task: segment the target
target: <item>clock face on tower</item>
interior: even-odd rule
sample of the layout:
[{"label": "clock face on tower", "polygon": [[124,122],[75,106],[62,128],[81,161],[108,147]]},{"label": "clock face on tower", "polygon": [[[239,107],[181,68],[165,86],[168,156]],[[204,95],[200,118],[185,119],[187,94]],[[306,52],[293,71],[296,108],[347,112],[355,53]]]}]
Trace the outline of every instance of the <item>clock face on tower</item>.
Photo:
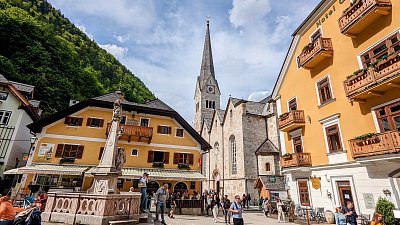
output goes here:
[{"label": "clock face on tower", "polygon": [[208,85],[207,88],[207,93],[211,93],[214,94],[215,93],[215,89],[213,85]]}]

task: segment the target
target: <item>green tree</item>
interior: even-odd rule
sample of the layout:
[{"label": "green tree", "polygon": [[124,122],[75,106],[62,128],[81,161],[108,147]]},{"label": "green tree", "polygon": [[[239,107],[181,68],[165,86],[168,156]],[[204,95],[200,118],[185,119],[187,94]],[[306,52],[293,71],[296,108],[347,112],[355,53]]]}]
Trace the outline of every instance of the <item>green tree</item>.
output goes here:
[{"label": "green tree", "polygon": [[400,224],[394,217],[393,209],[394,211],[395,209],[395,205],[390,201],[384,198],[380,197],[379,196],[378,202],[377,202],[375,211],[378,213],[382,214],[384,221],[386,225],[398,225]]}]

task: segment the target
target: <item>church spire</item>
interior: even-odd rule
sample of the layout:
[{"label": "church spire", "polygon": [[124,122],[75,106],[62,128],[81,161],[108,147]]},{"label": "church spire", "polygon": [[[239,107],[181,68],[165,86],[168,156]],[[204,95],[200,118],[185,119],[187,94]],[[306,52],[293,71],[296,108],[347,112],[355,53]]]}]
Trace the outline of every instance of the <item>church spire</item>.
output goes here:
[{"label": "church spire", "polygon": [[214,79],[215,77],[214,68],[212,55],[211,42],[210,38],[209,21],[209,17],[207,17],[207,27],[206,31],[205,38],[203,53],[202,62],[201,67],[200,76],[204,81],[210,74]]}]

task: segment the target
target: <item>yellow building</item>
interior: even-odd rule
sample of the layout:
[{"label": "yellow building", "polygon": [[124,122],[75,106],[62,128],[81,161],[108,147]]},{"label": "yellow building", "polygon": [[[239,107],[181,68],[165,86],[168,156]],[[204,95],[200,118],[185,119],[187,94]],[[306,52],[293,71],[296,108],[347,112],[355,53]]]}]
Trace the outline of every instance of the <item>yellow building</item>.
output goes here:
[{"label": "yellow building", "polygon": [[332,210],[335,204],[344,205],[347,200],[354,201],[357,212],[372,213],[379,197],[385,197],[400,207],[399,189],[400,157],[400,141],[400,34],[400,2],[396,0],[324,0],[316,7],[294,33],[292,41],[274,89],[273,99],[277,101],[278,109],[281,146],[283,153],[281,163],[291,197],[297,204],[314,206]]},{"label": "yellow building", "polygon": [[[126,162],[121,176],[118,181],[118,186],[121,191],[128,191],[131,186],[137,187],[138,180],[146,170],[150,174],[149,191],[154,191],[165,183],[169,184],[173,191],[180,191],[187,190],[191,193],[201,191],[201,181],[206,178],[201,174],[201,154],[212,147],[178,114],[178,113],[160,100],[156,99],[142,104],[135,103],[124,100],[122,105],[123,113],[121,124],[123,132],[119,142],[119,147],[124,148],[126,155]],[[26,174],[21,183],[24,191],[28,191],[28,185],[32,184],[37,190],[62,189],[75,189],[84,191],[90,188],[92,180],[91,173],[100,160],[105,143],[108,129],[112,116],[113,104],[118,97],[117,93],[111,93],[78,103],[49,117],[28,125],[29,129],[37,135],[37,143],[26,167],[13,170],[7,173]]]}]

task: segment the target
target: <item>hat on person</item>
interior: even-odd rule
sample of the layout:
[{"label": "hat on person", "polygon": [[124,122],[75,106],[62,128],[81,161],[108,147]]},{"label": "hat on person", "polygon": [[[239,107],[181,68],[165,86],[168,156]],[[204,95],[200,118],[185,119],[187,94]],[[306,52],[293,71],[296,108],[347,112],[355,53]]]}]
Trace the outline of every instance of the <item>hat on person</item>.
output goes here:
[{"label": "hat on person", "polygon": [[144,172],[143,175],[149,175],[149,173],[148,172]]},{"label": "hat on person", "polygon": [[333,206],[336,208],[334,209],[338,208],[342,208],[342,206],[337,204],[338,205]]}]

